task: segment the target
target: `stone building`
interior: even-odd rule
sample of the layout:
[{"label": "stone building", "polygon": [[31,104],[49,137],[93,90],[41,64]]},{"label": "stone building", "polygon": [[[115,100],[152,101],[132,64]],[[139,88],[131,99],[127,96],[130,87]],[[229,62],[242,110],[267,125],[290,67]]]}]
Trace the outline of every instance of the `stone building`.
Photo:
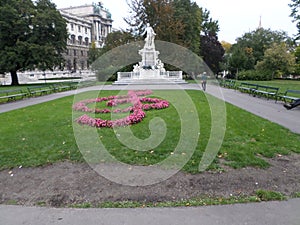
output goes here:
[{"label": "stone building", "polygon": [[64,56],[66,60],[65,69],[74,72],[78,70],[85,70],[89,69],[88,56],[88,52],[91,45],[94,42],[97,48],[103,47],[105,40],[107,36],[112,30],[112,22],[111,15],[107,9],[104,9],[103,5],[100,3],[97,4],[93,3],[94,4],[73,7],[65,8],[59,10],[61,14],[67,21],[67,26],[69,37],[67,44],[67,50]]}]

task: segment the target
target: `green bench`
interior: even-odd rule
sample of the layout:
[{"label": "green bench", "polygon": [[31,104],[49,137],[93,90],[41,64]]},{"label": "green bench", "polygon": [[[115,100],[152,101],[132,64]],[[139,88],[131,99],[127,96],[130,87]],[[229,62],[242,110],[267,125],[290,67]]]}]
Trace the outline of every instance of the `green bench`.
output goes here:
[{"label": "green bench", "polygon": [[278,94],[277,99],[276,97],[276,101],[279,100],[283,100],[285,102],[290,101],[288,102],[292,102],[291,103],[300,98],[300,90],[293,90],[287,89],[285,92],[285,93]]},{"label": "green bench", "polygon": [[235,88],[236,81],[234,80],[228,79],[224,79],[226,80],[221,80],[220,85],[221,86],[228,88]]},{"label": "green bench", "polygon": [[68,82],[63,84],[70,86],[70,89],[77,89],[79,83],[77,82]]},{"label": "green bench", "polygon": [[257,85],[256,89],[252,89],[254,90],[252,92],[254,96],[263,96],[267,98],[268,100],[271,97],[275,99],[276,101],[278,93],[279,89],[280,88],[269,86],[261,85]]},{"label": "green bench", "polygon": [[16,100],[17,98],[21,99],[27,96],[27,95],[28,94],[21,89],[11,89],[7,90],[0,90],[0,100],[4,99],[5,100],[9,101],[12,100]]},{"label": "green bench", "polygon": [[246,92],[250,94],[253,93],[254,90],[256,90],[258,85],[256,84],[244,82],[243,82],[236,88],[242,92]]},{"label": "green bench", "polygon": [[49,94],[53,92],[54,91],[52,87],[51,89],[51,86],[31,86],[33,87],[28,87],[28,92],[30,96],[40,96],[45,94]]},{"label": "green bench", "polygon": [[60,83],[58,84],[53,84],[52,87],[53,91],[56,92],[71,90],[72,88],[71,86],[67,84]]}]

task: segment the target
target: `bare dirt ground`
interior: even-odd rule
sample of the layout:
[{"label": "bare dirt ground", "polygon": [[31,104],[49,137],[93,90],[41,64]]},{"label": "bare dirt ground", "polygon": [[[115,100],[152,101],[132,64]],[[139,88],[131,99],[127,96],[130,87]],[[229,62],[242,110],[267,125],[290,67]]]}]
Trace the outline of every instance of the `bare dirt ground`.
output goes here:
[{"label": "bare dirt ground", "polygon": [[112,182],[100,176],[86,164],[80,164],[68,162],[63,162],[36,168],[18,168],[0,171],[0,203],[4,204],[11,202],[24,205],[35,205],[39,203],[43,203],[48,206],[59,207],[77,203],[83,203],[88,202],[96,205],[101,202],[110,201],[121,201],[126,200],[146,202],[172,201],[185,199],[202,196],[223,197],[243,195],[253,195],[256,189],[261,189],[277,191],[289,196],[296,192],[300,192],[300,154],[294,154],[287,156],[278,156],[272,159],[268,159],[272,166],[268,169],[248,168],[240,169],[236,170],[226,167],[224,172],[206,172],[194,175],[184,173],[180,172],[167,180],[154,185],[143,187],[133,187],[120,185]]}]

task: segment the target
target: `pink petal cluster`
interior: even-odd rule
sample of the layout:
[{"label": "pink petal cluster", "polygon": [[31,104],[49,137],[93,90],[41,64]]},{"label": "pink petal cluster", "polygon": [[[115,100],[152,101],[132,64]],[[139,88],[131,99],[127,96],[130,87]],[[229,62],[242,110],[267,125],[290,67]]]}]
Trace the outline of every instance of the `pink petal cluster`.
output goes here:
[{"label": "pink petal cluster", "polygon": [[[126,126],[134,124],[141,122],[146,115],[143,110],[157,109],[161,109],[169,107],[169,103],[168,101],[155,98],[139,98],[139,96],[145,96],[153,93],[148,90],[146,91],[128,91],[128,95],[118,96],[112,96],[93,99],[89,99],[81,101],[73,105],[73,110],[85,112],[98,113],[122,113],[131,112],[131,114],[126,117],[120,119],[114,120],[104,120],[100,118],[92,118],[85,114],[81,116],[76,120],[79,124],[86,125],[99,128],[106,127],[117,127]],[[98,102],[102,102],[103,101],[108,101],[106,105],[112,107],[117,105],[130,103],[133,105],[124,109],[116,109],[112,110],[108,109],[92,109],[88,108],[87,104]],[[142,104],[142,102],[149,103],[147,104]]]}]

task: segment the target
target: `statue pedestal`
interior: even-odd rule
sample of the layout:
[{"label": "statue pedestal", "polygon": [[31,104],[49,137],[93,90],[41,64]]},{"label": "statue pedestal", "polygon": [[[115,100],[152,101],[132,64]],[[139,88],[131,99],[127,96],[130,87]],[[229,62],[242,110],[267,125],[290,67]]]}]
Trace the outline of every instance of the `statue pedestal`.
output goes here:
[{"label": "statue pedestal", "polygon": [[137,53],[142,56],[142,61],[135,65],[132,72],[118,72],[117,81],[112,84],[119,84],[117,85],[124,84],[180,84],[187,83],[182,78],[182,71],[165,71],[164,65],[158,57],[160,52],[155,50],[154,38],[149,41],[146,37],[146,42],[144,47]]},{"label": "statue pedestal", "polygon": [[139,53],[142,57],[142,62],[140,64],[141,67],[145,69],[150,69],[150,68],[154,69],[155,65],[156,66],[159,59],[158,60],[159,51],[157,51],[154,49],[145,49],[145,48],[141,50],[140,49]]},{"label": "statue pedestal", "polygon": [[156,69],[152,70],[154,69],[145,70],[147,69],[144,69],[140,70],[139,80],[140,79],[160,79],[160,70]]}]

